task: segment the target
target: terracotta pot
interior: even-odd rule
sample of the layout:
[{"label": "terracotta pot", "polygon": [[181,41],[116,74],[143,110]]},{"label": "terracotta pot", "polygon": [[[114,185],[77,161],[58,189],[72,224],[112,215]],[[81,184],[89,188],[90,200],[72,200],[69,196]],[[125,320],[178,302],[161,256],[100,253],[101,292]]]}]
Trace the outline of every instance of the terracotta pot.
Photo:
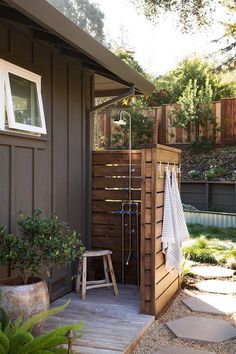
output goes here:
[{"label": "terracotta pot", "polygon": [[[49,306],[49,295],[47,286],[45,281],[38,278],[30,278],[30,284],[22,285],[22,280],[19,278],[7,278],[0,281],[0,290],[2,298],[1,306],[6,310],[10,318],[14,320],[21,316],[26,319],[37,313],[48,310]],[[35,326],[34,331],[33,330],[34,335],[38,335],[44,327],[42,323],[39,325]]]}]

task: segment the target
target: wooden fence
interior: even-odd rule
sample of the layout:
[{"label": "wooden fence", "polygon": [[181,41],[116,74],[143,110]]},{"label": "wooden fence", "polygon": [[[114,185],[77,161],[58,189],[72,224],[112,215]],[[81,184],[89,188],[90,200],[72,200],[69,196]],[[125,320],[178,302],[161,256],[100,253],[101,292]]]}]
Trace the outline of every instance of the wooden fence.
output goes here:
[{"label": "wooden fence", "polygon": [[[113,253],[113,263],[118,283],[121,282],[122,275],[121,273],[122,267],[121,263],[122,259],[122,250],[121,229],[122,218],[119,212],[122,208],[122,203],[129,199],[128,183],[129,167],[129,158],[128,151],[123,151],[105,151],[93,152],[92,161],[92,248],[97,249],[110,249]],[[141,151],[135,149],[132,153],[132,199],[137,201],[140,205],[141,199]],[[137,284],[137,246],[135,237],[132,243],[132,256],[129,265],[125,269],[125,282],[132,284]],[[125,240],[125,256],[127,259],[128,253],[128,244],[127,229],[126,227]],[[95,268],[95,276],[99,276],[102,272],[101,264],[97,263]],[[127,216],[125,216],[125,222],[127,223]]]},{"label": "wooden fence", "polygon": [[200,210],[212,210],[221,212],[225,212],[236,213],[236,182],[213,182],[209,181],[207,182],[204,181],[200,182],[181,182],[181,196],[183,204],[190,204],[194,206]]},{"label": "wooden fence", "polygon": [[[141,312],[158,316],[179,288],[179,277],[175,271],[169,272],[165,270],[165,259],[161,247],[161,241],[164,197],[164,179],[159,176],[157,170],[158,162],[162,161],[163,170],[167,163],[178,165],[180,158],[180,150],[160,145],[153,147],[146,147],[141,150],[132,151],[132,200],[139,203],[141,215],[141,231],[138,242],[133,237],[132,244],[132,256],[129,264],[125,269],[125,283],[136,284],[140,282],[141,292]],[[92,245],[93,249],[112,249],[114,268],[119,283],[122,278],[122,256],[121,221],[122,217],[119,212],[122,207],[122,202],[128,201],[128,183],[129,159],[127,151],[101,151],[93,152],[92,163]],[[93,265],[93,276],[100,277],[102,270],[101,262],[95,261]],[[128,243],[128,234],[126,230],[124,249],[126,258],[129,250]],[[132,229],[136,227],[134,219]]]},{"label": "wooden fence", "polygon": [[[190,126],[189,131],[187,131],[179,127],[173,127],[169,113],[177,105],[164,105],[157,107],[149,108],[145,110],[138,110],[139,112],[152,117],[154,121],[153,128],[153,143],[157,143],[171,145],[180,145],[189,144],[194,138],[194,133]],[[220,100],[222,101],[213,102],[213,111],[216,116],[216,131],[212,124],[208,124],[204,129],[207,133],[208,137],[215,135],[216,143],[223,146],[236,144],[236,97],[232,98],[225,98]],[[94,133],[94,145],[99,148],[100,147],[110,148],[112,136],[114,129],[113,118],[119,111],[119,109],[113,109],[111,110],[105,110],[97,113],[97,116],[95,120]]]},{"label": "wooden fence", "polygon": [[163,212],[164,200],[164,180],[158,171],[158,165],[161,160],[163,168],[168,163],[178,166],[180,162],[180,151],[176,149],[160,145],[154,145],[153,147],[149,147],[142,149],[142,165],[141,169],[142,179],[142,195],[141,218],[141,308],[141,312],[148,314],[154,314],[158,316],[179,288],[179,277],[176,271],[167,272],[165,268],[165,258],[162,249],[161,239],[162,233]]},{"label": "wooden fence", "polygon": [[[184,129],[180,127],[174,127],[171,118],[171,112],[177,105],[164,105],[158,108],[159,111],[158,116],[159,118],[157,123],[158,127],[158,135],[156,137],[159,143],[171,145],[180,144],[188,144],[195,139],[195,136],[193,126],[190,125],[188,130]],[[204,134],[210,139],[215,138],[217,144],[222,144],[222,117],[221,110],[222,102],[213,102],[212,108],[214,113],[216,117],[216,125],[208,123],[204,128],[200,126],[200,135],[204,130]],[[236,116],[235,119],[236,122]]]},{"label": "wooden fence", "polygon": [[[217,145],[231,145],[236,144],[236,97],[233,98],[225,98],[220,100],[222,101],[213,102],[213,111],[216,117],[216,131],[214,134],[214,128],[212,124],[208,124],[208,126],[204,128],[207,132],[208,137],[215,135]],[[177,127],[173,127],[170,116],[170,112],[175,105],[162,105],[164,106],[157,107],[158,114],[154,115],[158,117],[157,126],[158,126],[157,131],[158,132],[156,138],[159,143],[175,145],[176,144],[188,144],[195,138],[190,126],[189,132],[181,128]]]}]

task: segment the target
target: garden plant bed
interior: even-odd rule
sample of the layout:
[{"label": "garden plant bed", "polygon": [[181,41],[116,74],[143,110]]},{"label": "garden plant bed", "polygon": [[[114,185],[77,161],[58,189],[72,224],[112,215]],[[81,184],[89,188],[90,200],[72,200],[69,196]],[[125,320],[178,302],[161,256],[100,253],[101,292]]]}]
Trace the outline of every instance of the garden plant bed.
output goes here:
[{"label": "garden plant bed", "polygon": [[235,268],[236,264],[236,230],[232,228],[228,228],[208,227],[200,225],[194,224],[196,225],[188,225],[190,235],[190,239],[184,245],[183,250],[184,254],[188,259],[202,263],[219,264],[225,265],[230,268]]},{"label": "garden plant bed", "polygon": [[182,181],[207,181],[205,180],[236,182],[236,147],[228,147],[226,148],[217,148],[207,152],[197,153],[193,154],[188,151],[183,151],[181,159],[182,159]]}]

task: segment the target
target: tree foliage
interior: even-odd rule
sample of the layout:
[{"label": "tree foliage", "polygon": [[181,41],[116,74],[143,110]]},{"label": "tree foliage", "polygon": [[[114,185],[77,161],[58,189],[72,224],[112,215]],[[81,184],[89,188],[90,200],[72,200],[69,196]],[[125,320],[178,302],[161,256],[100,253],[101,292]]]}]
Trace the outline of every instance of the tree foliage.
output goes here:
[{"label": "tree foliage", "polygon": [[197,29],[208,26],[214,22],[214,13],[216,9],[222,6],[228,11],[228,19],[223,23],[225,28],[224,35],[215,41],[220,43],[220,48],[217,53],[218,57],[221,61],[219,68],[223,68],[228,70],[232,70],[236,69],[236,0],[190,0],[186,1],[178,0],[131,0],[145,15],[148,19],[156,20],[160,19],[160,16],[166,13],[173,13],[177,18],[177,24],[183,32],[190,32]]},{"label": "tree foliage", "polygon": [[103,13],[96,4],[91,3],[87,0],[47,0],[61,12],[73,22],[88,33],[97,40],[102,43],[105,41],[104,30],[103,32],[104,22],[103,24],[104,17]]},{"label": "tree foliage", "polygon": [[[123,61],[136,71],[146,78],[151,81],[153,81],[153,77],[152,77],[146,72],[135,58],[133,52],[128,50],[127,49],[118,47],[113,50],[114,54],[115,54]],[[122,102],[123,107],[124,106],[134,106],[134,108],[145,108],[148,106],[148,102],[147,97],[143,96],[136,96],[136,97],[124,99]]]},{"label": "tree foliage", "polygon": [[1,238],[0,251],[0,265],[5,266],[9,266],[11,270],[15,270],[19,271],[24,283],[27,284],[30,276],[39,274],[43,266],[49,269],[52,264],[59,265],[67,265],[80,256],[85,250],[80,239],[80,235],[74,231],[71,231],[66,223],[55,215],[51,217],[41,217],[41,209],[34,209],[32,217],[26,217],[21,213],[18,223],[20,234],[19,236],[8,234],[4,226],[0,225],[0,234]]},{"label": "tree foliage", "polygon": [[228,70],[236,70],[236,0],[224,0],[223,2],[228,11],[228,20],[224,24],[225,31],[224,35],[220,38],[216,40],[220,45],[221,48],[218,54],[218,59],[220,62],[219,69]]},{"label": "tree foliage", "polygon": [[215,115],[212,110],[213,92],[211,85],[207,77],[204,86],[200,87],[197,86],[197,80],[192,81],[191,78],[189,81],[181,96],[179,98],[177,102],[178,106],[170,112],[170,116],[172,119],[172,123],[174,126],[183,128],[188,131],[191,127],[194,131],[195,137],[195,141],[200,143],[204,143],[209,141],[213,143],[214,141],[214,137],[215,129],[213,129],[213,135],[209,137],[209,131],[208,133],[209,126],[208,122],[216,129],[216,119]]},{"label": "tree foliage", "polygon": [[[131,140],[132,145],[132,149],[140,149],[142,144],[152,143],[153,125],[153,117],[147,112],[136,110],[131,109],[127,109],[127,112],[131,114],[132,133]],[[123,117],[127,124],[123,126],[116,126],[112,138],[112,149],[129,149],[129,120],[127,117]],[[119,120],[119,115],[117,114],[113,116],[113,120]]]},{"label": "tree foliage", "polygon": [[186,1],[178,0],[133,0],[133,3],[144,13],[147,18],[152,19],[157,19],[165,13],[175,13],[177,16],[179,25],[184,32],[190,31],[196,26],[201,27],[207,25],[209,22],[211,17],[210,14],[214,11],[217,0],[190,0]]},{"label": "tree foliage", "polygon": [[173,70],[172,70],[165,75],[159,77],[154,81],[156,88],[155,93],[149,98],[151,105],[155,106],[158,105],[172,103],[176,103],[181,96],[191,80],[193,84],[196,80],[196,85],[198,91],[205,87],[206,81],[208,81],[212,91],[212,100],[219,100],[224,97],[234,96],[236,93],[236,84],[233,82],[226,82],[222,74],[215,71],[214,66],[197,57],[195,58],[188,58],[184,60]]}]

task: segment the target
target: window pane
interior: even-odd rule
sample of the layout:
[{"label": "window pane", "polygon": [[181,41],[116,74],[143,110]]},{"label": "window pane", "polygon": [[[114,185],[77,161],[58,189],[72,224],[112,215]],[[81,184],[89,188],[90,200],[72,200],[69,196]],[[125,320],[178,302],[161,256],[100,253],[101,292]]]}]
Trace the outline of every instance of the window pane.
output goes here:
[{"label": "window pane", "polygon": [[39,108],[36,83],[26,79],[20,77],[9,72],[9,77],[12,95],[14,114],[16,123],[24,124],[33,126],[38,127],[42,127],[42,125]]}]

